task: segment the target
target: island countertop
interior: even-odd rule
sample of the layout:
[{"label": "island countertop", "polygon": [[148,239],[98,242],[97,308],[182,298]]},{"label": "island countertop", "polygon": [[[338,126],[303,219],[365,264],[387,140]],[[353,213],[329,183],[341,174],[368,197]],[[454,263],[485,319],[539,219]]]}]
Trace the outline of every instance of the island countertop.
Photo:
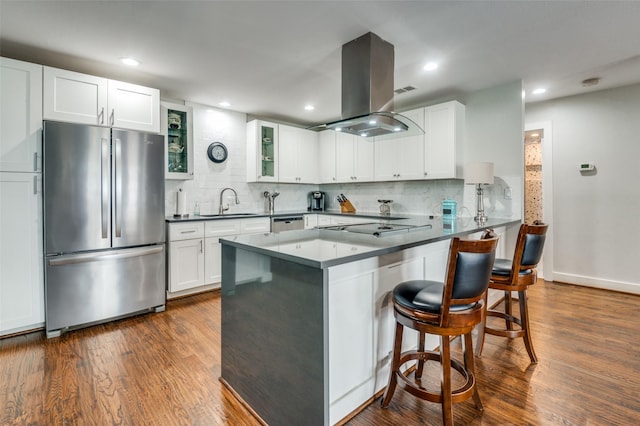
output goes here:
[{"label": "island countertop", "polygon": [[[403,219],[390,220],[393,224],[417,226],[422,228],[409,232],[379,237],[337,230],[333,227],[277,233],[246,235],[224,237],[220,239],[222,243],[304,265],[322,269],[371,257],[375,257],[442,240],[459,237],[490,228],[494,228],[519,223],[521,219],[501,218],[493,218],[481,224],[476,223],[472,218],[460,218],[456,220],[443,222],[442,218],[419,215],[403,215]],[[383,221],[389,219],[374,219]]]}]

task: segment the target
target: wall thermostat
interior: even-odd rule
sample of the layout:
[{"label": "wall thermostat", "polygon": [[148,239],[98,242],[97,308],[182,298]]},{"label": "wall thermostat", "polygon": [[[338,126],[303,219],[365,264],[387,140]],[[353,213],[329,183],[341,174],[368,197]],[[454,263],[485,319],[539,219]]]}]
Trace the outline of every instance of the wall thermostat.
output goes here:
[{"label": "wall thermostat", "polygon": [[591,171],[595,169],[595,164],[593,163],[582,163],[580,164],[579,165],[579,171]]}]

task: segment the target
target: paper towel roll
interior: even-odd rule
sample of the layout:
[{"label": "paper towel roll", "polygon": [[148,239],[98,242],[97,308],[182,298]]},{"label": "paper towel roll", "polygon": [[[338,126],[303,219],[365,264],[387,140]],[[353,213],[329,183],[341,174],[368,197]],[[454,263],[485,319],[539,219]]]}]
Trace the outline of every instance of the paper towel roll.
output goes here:
[{"label": "paper towel roll", "polygon": [[176,214],[179,215],[183,216],[187,214],[187,207],[186,192],[179,190],[177,193],[177,205]]}]

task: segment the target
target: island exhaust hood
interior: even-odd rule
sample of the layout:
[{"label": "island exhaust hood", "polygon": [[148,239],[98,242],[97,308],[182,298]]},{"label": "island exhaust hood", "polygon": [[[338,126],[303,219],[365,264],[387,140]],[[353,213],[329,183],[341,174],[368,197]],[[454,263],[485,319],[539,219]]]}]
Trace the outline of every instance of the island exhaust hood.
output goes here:
[{"label": "island exhaust hood", "polygon": [[357,135],[368,138],[382,139],[423,134],[425,133],[418,125],[408,118],[393,112],[394,102],[394,45],[370,32],[342,45],[342,120],[312,127],[313,130],[324,130],[329,129]]}]

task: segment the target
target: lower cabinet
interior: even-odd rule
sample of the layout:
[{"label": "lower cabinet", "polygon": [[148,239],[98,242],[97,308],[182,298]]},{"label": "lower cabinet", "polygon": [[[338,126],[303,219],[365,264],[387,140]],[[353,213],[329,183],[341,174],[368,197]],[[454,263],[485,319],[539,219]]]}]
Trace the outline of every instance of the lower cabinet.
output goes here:
[{"label": "lower cabinet", "polygon": [[37,173],[24,173],[0,172],[0,336],[37,328],[44,325],[44,291],[41,186],[41,175]]},{"label": "lower cabinet", "polygon": [[210,221],[193,221],[168,224],[169,247],[168,252],[169,259],[168,286],[168,298],[189,294],[220,286],[221,278],[221,246],[219,238],[224,236],[257,233],[268,233],[270,229],[270,220],[267,216],[263,218],[212,220]]}]

